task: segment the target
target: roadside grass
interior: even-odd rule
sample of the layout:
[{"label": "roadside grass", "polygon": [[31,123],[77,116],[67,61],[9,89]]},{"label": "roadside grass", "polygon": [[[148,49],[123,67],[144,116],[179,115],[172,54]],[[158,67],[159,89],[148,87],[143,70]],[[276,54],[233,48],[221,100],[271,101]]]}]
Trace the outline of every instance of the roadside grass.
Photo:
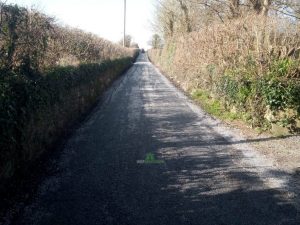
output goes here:
[{"label": "roadside grass", "polygon": [[[228,111],[222,104],[222,102],[210,96],[208,92],[200,89],[195,89],[190,92],[190,94],[191,98],[198,104],[202,107],[201,108],[209,114],[223,121],[228,122],[232,122],[234,121],[240,124],[243,124],[248,126],[249,128],[251,125],[251,116],[249,113],[235,112]],[[261,126],[263,127],[250,127],[253,129],[259,134],[267,132],[269,128],[265,126]],[[280,137],[285,137],[285,134],[281,134],[279,135],[275,135],[273,136]]]},{"label": "roadside grass", "polygon": [[230,112],[223,107],[220,101],[211,97],[208,92],[205,91],[200,89],[194,89],[191,93],[191,95],[192,99],[198,103],[206,112],[222,120],[226,120],[230,121],[237,120],[241,120],[243,116],[239,113]]}]

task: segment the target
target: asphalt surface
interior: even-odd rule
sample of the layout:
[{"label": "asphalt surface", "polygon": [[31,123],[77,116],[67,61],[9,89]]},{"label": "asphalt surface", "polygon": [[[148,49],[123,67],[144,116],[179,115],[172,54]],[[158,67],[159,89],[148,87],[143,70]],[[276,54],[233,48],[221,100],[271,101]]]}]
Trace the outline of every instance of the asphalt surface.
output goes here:
[{"label": "asphalt surface", "polygon": [[[142,54],[130,70],[117,81],[103,97],[94,111],[68,141],[59,159],[54,163],[58,170],[41,184],[39,191],[31,204],[26,206],[16,225],[116,225],[169,225],[185,224],[214,225],[240,225],[247,224],[284,225],[300,224],[299,213],[285,188],[287,184],[283,184],[274,174],[281,174],[264,160],[259,160],[257,155],[247,148],[246,141],[236,141],[232,134],[221,128],[221,124],[207,115],[190,101],[167,80],[148,60],[145,54]],[[153,153],[155,159],[151,161],[149,153]],[[148,156],[149,160],[141,162]]]}]

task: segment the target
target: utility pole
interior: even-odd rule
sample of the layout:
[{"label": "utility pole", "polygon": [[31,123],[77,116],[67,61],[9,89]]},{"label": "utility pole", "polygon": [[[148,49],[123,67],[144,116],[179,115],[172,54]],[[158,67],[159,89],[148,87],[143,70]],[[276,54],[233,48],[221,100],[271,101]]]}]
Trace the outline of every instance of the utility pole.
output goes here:
[{"label": "utility pole", "polygon": [[125,43],[126,33],[126,0],[124,0],[124,30],[123,43],[123,47],[125,47]]}]

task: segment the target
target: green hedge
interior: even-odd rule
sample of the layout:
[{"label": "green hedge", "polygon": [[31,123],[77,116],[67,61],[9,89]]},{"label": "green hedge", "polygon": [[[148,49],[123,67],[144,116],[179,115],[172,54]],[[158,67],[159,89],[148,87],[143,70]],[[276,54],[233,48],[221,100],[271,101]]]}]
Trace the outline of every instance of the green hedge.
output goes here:
[{"label": "green hedge", "polygon": [[[228,70],[217,83],[217,94],[222,97],[223,97],[228,106],[234,106],[241,112],[246,112],[250,114],[254,126],[266,126],[270,125],[270,122],[279,122],[282,126],[291,128],[292,132],[294,128],[297,129],[295,121],[299,119],[300,111],[300,92],[299,67],[299,60],[289,59],[287,58],[274,61],[267,70],[266,74],[262,76],[249,76],[250,69],[246,67]],[[268,112],[272,113],[275,118],[271,121],[266,120],[266,113]]]},{"label": "green hedge", "polygon": [[10,178],[25,168],[37,159],[57,141],[65,131],[69,127],[94,105],[98,97],[112,81],[132,64],[132,58],[125,58],[111,61],[107,61],[100,64],[84,64],[76,67],[70,66],[53,68],[47,72],[44,76],[36,80],[30,80],[24,76],[12,73],[8,74],[2,74],[0,80],[0,129],[1,133],[0,142],[0,180],[4,181]]}]

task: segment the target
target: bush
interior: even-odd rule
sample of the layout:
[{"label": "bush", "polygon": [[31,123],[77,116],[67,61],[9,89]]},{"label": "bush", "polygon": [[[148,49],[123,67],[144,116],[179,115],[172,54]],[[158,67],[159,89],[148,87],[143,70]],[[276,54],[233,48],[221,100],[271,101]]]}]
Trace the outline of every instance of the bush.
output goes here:
[{"label": "bush", "polygon": [[29,166],[48,150],[52,148],[68,128],[94,105],[98,97],[111,83],[114,79],[130,66],[137,55],[137,50],[124,48],[91,34],[75,29],[58,26],[53,19],[35,10],[31,10],[13,5],[1,3],[0,8],[1,19],[0,48],[0,129],[1,134],[0,141],[0,190],[5,187],[5,181],[20,173],[26,173]]},{"label": "bush", "polygon": [[[299,55],[300,51],[299,26],[287,19],[279,19],[275,17],[262,18],[256,15],[247,15],[237,19],[229,20],[222,23],[215,22],[210,26],[204,27],[201,31],[185,34],[179,37],[173,37],[168,40],[162,50],[150,50],[149,55],[151,60],[158,65],[173,79],[180,83],[184,90],[191,92],[196,89],[200,89],[209,93],[213,97],[220,99],[224,107],[229,110],[233,108],[250,116],[249,122],[254,126],[267,127],[274,122],[267,119],[266,114],[270,110],[279,117],[275,121],[290,127],[299,118],[300,96],[300,60]],[[299,113],[277,113],[281,111],[290,111],[293,110]],[[283,119],[290,122],[281,123]],[[280,114],[284,115],[281,119]]]},{"label": "bush", "polygon": [[111,82],[120,74],[131,65],[132,58],[125,58],[112,61],[107,61],[100,64],[86,64],[75,67],[74,66],[53,68],[43,77],[35,81],[29,80],[24,76],[12,74],[8,75],[0,80],[0,104],[1,110],[0,119],[0,128],[2,136],[0,138],[0,147],[1,151],[0,158],[0,177],[5,178],[10,178],[18,169],[26,167],[54,144],[64,132],[69,127],[95,103],[98,97]]},{"label": "bush", "polygon": [[133,57],[135,50],[121,47],[90,33],[86,33],[78,29],[59,26],[55,23],[55,19],[33,9],[29,10],[25,8],[14,5],[5,4],[0,2],[0,11],[1,17],[0,24],[1,28],[0,37],[0,72],[4,74],[10,71],[25,75],[31,79],[38,78],[39,75],[45,74],[45,70],[49,68],[61,65],[65,66],[70,65],[78,65],[82,63],[99,63],[105,60],[111,60],[126,57]]}]

